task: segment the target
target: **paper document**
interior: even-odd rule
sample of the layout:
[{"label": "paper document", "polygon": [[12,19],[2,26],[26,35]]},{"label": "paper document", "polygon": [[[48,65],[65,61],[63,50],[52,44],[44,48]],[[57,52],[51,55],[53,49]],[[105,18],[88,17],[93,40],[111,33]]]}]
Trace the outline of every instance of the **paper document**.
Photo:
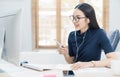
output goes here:
[{"label": "paper document", "polygon": [[52,69],[57,69],[60,70],[58,69],[63,70],[71,70],[70,66],[71,68],[71,65],[69,64],[35,64],[27,63],[29,64],[24,64],[21,66],[25,67],[35,70],[40,71]]}]

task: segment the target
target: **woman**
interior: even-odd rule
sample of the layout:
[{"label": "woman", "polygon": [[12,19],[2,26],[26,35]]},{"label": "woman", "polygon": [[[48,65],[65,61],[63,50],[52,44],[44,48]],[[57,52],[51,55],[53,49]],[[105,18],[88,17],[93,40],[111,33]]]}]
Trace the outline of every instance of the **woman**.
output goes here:
[{"label": "woman", "polygon": [[[59,53],[64,55],[65,58],[68,63],[73,63],[71,67],[75,70],[80,68],[89,67],[107,67],[111,64],[110,63],[111,60],[116,58],[109,40],[103,29],[100,29],[100,28],[97,22],[95,14],[93,7],[86,3],[81,3],[83,4],[78,4],[75,8],[72,16],[70,16],[75,27],[76,31],[74,31],[69,34],[68,43],[68,49],[67,51],[67,47],[65,47],[65,46],[59,49]],[[103,49],[106,55],[107,59],[105,60],[100,61],[101,56],[101,52]]]}]

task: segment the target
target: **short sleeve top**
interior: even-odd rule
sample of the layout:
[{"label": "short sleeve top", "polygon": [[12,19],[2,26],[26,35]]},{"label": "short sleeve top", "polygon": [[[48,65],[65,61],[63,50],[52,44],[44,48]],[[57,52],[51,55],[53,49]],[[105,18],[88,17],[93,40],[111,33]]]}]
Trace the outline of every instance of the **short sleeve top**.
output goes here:
[{"label": "short sleeve top", "polygon": [[[102,29],[89,29],[85,32],[81,34],[80,35],[80,31],[76,31],[76,33],[75,35],[75,31],[72,31],[69,35],[68,41],[68,45],[69,55],[72,57],[76,57],[76,53],[77,55],[78,54],[78,58],[77,56],[76,61],[80,61],[84,62],[93,61],[93,60],[95,61],[100,60],[101,56],[102,49],[105,53],[106,54],[110,52],[113,52],[113,49],[107,36],[104,30]],[[83,37],[85,36],[84,41],[84,42],[81,46],[82,41],[83,43]],[[78,53],[77,53],[77,49],[78,49]],[[85,33],[86,33],[86,37],[85,34]]]}]

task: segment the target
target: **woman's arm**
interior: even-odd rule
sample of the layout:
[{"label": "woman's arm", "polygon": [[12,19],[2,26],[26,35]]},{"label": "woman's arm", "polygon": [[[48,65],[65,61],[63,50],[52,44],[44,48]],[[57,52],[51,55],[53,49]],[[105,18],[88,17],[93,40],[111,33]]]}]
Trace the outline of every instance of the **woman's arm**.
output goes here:
[{"label": "woman's arm", "polygon": [[74,57],[71,57],[67,54],[64,55],[66,62],[70,64],[74,62]]},{"label": "woman's arm", "polygon": [[98,61],[94,61],[86,62],[80,62],[80,61],[75,63],[71,66],[73,70],[76,70],[80,68],[94,67],[110,67],[110,64],[111,60],[117,59],[116,58],[116,56],[114,52],[110,52],[112,53],[107,53],[106,55],[107,59]]},{"label": "woman's arm", "polygon": [[63,54],[65,58],[66,62],[70,64],[74,62],[74,57],[71,57],[69,56],[67,47],[64,46],[64,47],[58,49],[59,53],[59,54]]},{"label": "woman's arm", "polygon": [[107,59],[105,60],[97,61],[93,61],[93,63],[94,63],[96,67],[109,67],[110,65],[111,60],[117,59],[116,58],[115,52],[111,52],[106,54]]}]

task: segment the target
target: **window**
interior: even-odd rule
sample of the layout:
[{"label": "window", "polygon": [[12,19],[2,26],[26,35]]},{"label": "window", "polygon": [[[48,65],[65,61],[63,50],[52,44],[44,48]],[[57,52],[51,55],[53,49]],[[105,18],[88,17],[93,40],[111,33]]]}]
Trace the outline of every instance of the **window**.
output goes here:
[{"label": "window", "polygon": [[108,30],[107,24],[105,23],[108,23],[108,1],[106,0],[47,0],[49,1],[41,0],[33,0],[32,3],[32,8],[33,30],[33,44],[35,48],[56,48],[57,45],[56,44],[55,40],[57,40],[62,43],[66,45],[67,45],[67,40],[69,32],[74,30],[74,27],[70,19],[69,18],[70,15],[72,15],[74,7],[79,3],[81,2],[85,2],[91,4],[94,8],[96,12],[96,16],[98,20],[99,25],[106,30]]}]

